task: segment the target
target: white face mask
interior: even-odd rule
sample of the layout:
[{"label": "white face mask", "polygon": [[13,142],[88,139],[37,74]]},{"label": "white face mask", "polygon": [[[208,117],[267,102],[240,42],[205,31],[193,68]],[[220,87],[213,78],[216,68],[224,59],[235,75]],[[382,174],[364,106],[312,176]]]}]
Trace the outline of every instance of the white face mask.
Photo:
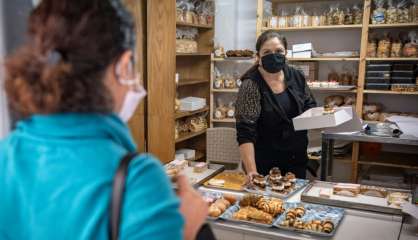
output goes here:
[{"label": "white face mask", "polygon": [[[143,87],[140,83],[140,82],[139,78],[136,78],[132,79],[118,79],[121,84],[130,87],[130,89],[125,96],[123,104],[121,109],[118,115],[124,122],[128,122],[131,118],[135,112],[136,108],[137,108],[141,101],[147,94],[146,90]],[[120,74],[120,66],[118,65],[117,64],[116,71],[117,76],[121,75]],[[132,63],[129,65],[130,69],[129,71],[132,72],[133,70],[133,65]]]},{"label": "white face mask", "polygon": [[128,122],[131,118],[135,112],[136,108],[137,108],[141,101],[147,94],[146,90],[141,86],[138,86],[139,89],[133,90],[129,90],[125,96],[123,104],[121,109],[118,115],[124,122]]}]

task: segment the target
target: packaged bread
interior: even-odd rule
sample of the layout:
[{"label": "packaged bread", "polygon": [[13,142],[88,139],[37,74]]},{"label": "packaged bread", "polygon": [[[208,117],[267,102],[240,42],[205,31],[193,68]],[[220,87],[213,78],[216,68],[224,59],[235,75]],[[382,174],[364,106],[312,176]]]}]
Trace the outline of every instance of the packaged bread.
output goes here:
[{"label": "packaged bread", "polygon": [[418,57],[418,40],[416,37],[416,33],[415,31],[411,31],[408,35],[409,38],[407,42],[404,46],[402,52],[404,57]]},{"label": "packaged bread", "polygon": [[384,7],[385,0],[374,0],[375,8],[372,13],[372,23],[375,24],[384,24],[386,21],[386,10]]},{"label": "packaged bread", "polygon": [[338,195],[350,197],[356,197],[359,193],[360,195],[360,185],[358,184],[336,183],[333,187],[333,194]]},{"label": "packaged bread", "polygon": [[401,23],[410,23],[411,21],[410,16],[410,12],[408,8],[408,1],[406,0],[399,0],[396,7],[397,9],[398,21],[396,22]]},{"label": "packaged bread", "polygon": [[394,3],[393,4],[393,0],[388,0],[388,7],[386,13],[387,17],[386,19],[386,23],[391,24],[398,23],[398,11]]},{"label": "packaged bread", "polygon": [[377,57],[380,58],[388,58],[390,57],[391,47],[391,40],[387,33],[384,37],[384,38],[380,40],[379,41],[377,51]]},{"label": "packaged bread", "polygon": [[366,52],[367,57],[376,57],[377,55],[377,42],[375,38],[369,38],[367,48],[367,54]]},{"label": "packaged bread", "polygon": [[402,43],[399,38],[395,38],[393,42],[392,41],[390,56],[393,57],[401,57],[402,55]]},{"label": "packaged bread", "polygon": [[354,24],[362,24],[363,13],[361,8],[360,8],[357,4],[353,6],[353,16]]},{"label": "packaged bread", "polygon": [[346,25],[354,24],[354,17],[352,9],[348,8],[347,8],[345,12],[344,23]]}]

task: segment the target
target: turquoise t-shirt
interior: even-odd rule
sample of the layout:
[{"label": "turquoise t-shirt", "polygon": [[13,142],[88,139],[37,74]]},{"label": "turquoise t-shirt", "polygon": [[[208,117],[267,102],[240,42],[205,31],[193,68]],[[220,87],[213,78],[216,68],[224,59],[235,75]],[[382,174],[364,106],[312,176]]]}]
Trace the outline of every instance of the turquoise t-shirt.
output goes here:
[{"label": "turquoise t-shirt", "polygon": [[[18,123],[17,128],[5,139],[0,142],[0,239],[72,239],[108,239],[109,209],[110,194],[113,177],[120,160],[126,153],[137,151],[126,125],[116,115],[84,114],[57,114],[55,115],[36,115]],[[182,239],[184,221],[179,211],[179,200],[172,189],[160,163],[153,156],[142,154],[130,163],[121,218],[120,239],[134,239],[173,240]]]}]

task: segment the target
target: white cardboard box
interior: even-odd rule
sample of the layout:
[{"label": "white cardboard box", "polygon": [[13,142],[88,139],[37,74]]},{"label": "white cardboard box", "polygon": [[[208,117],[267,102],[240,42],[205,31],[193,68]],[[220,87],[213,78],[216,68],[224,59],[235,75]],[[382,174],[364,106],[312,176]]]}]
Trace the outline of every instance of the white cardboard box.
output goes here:
[{"label": "white cardboard box", "polygon": [[176,155],[179,154],[183,154],[185,159],[187,160],[194,159],[196,155],[196,151],[192,149],[180,149],[176,151]]},{"label": "white cardboard box", "polygon": [[311,58],[312,56],[312,52],[310,49],[309,51],[295,52],[293,52],[293,58]]},{"label": "white cardboard box", "polygon": [[293,53],[298,52],[311,51],[313,49],[312,44],[313,43],[304,43],[302,44],[294,44],[292,47]]},{"label": "white cardboard box", "polygon": [[341,107],[335,109],[335,113],[323,115],[323,107],[317,107],[308,110],[293,119],[293,123],[295,131],[313,129],[330,128],[326,131],[349,132],[360,131],[362,126],[361,121],[356,115],[352,107]]}]

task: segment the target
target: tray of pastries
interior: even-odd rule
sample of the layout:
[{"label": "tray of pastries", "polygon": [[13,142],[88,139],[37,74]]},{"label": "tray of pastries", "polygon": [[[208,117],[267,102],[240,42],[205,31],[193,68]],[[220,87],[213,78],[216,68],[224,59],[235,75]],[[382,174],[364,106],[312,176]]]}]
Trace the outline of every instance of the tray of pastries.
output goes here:
[{"label": "tray of pastries", "polygon": [[300,190],[307,185],[310,181],[303,179],[297,179],[295,175],[289,172],[282,176],[279,168],[275,167],[270,170],[269,175],[265,176],[261,175],[254,176],[251,182],[247,184],[244,189],[248,192],[257,194],[268,195],[273,197],[285,199],[288,198]]},{"label": "tray of pastries", "polygon": [[236,204],[231,207],[227,210],[221,215],[221,219],[229,221],[242,222],[251,224],[263,227],[272,227],[273,222],[285,211],[284,206],[283,200],[275,198],[267,197],[261,195],[253,194],[247,194]]},{"label": "tray of pastries", "polygon": [[334,235],[339,224],[344,216],[344,209],[340,208],[333,207],[314,204],[296,202],[290,203],[285,203],[284,207],[286,210],[274,223],[273,225],[278,228],[288,230],[306,233],[316,235],[330,237]]},{"label": "tray of pastries", "polygon": [[246,176],[244,173],[240,172],[222,172],[204,183],[204,186],[211,188],[215,188],[222,189],[238,191],[243,191],[246,180]]},{"label": "tray of pastries", "polygon": [[330,205],[340,207],[358,209],[393,214],[402,214],[402,205],[411,200],[411,191],[407,190],[387,188],[383,187],[345,183],[336,183],[315,181],[306,188],[302,194],[301,199],[305,202]]},{"label": "tray of pastries", "polygon": [[205,201],[209,204],[208,215],[207,219],[214,220],[218,219],[225,211],[236,203],[238,197],[234,195],[228,194],[224,194],[219,192],[209,191],[199,191]]}]

